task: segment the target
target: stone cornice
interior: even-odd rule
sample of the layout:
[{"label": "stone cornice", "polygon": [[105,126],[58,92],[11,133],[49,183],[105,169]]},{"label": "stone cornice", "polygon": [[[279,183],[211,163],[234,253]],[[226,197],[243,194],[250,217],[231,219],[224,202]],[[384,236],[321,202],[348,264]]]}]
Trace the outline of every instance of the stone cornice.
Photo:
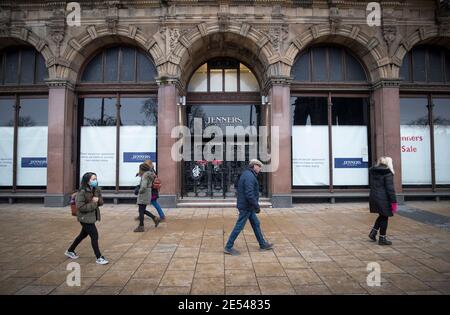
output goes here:
[{"label": "stone cornice", "polygon": [[75,89],[75,85],[71,82],[67,80],[61,79],[48,79],[47,81],[46,79],[46,83],[49,88],[66,88],[73,91]]},{"label": "stone cornice", "polygon": [[393,79],[382,79],[376,82],[372,85],[372,89],[375,90],[382,88],[391,88],[400,87],[401,82],[402,82],[401,80]]},{"label": "stone cornice", "polygon": [[175,85],[179,91],[183,89],[183,87],[179,78],[175,77],[167,76],[161,76],[156,78],[156,82],[158,86],[165,85]]}]

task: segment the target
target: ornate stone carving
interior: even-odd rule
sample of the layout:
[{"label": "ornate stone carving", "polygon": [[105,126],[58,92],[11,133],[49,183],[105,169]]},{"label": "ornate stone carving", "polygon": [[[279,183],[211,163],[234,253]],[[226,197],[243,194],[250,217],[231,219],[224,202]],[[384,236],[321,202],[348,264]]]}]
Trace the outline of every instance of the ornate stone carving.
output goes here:
[{"label": "ornate stone carving", "polygon": [[1,5],[0,8],[0,36],[8,36],[10,35],[11,25],[11,6],[9,5]]},{"label": "ornate stone carving", "polygon": [[230,23],[229,9],[229,5],[227,4],[220,4],[219,9],[219,11],[217,15],[218,16],[218,20],[219,28],[220,32],[225,32],[227,29]]},{"label": "ornate stone carving", "polygon": [[260,26],[259,29],[262,32],[266,35],[267,35],[275,51],[280,52],[281,52],[283,45],[283,44],[288,37],[288,25],[283,23],[281,24],[272,24],[265,26]]},{"label": "ornate stone carving", "polygon": [[393,44],[397,38],[398,34],[397,20],[395,16],[394,17],[395,10],[392,8],[387,7],[383,9],[382,28],[383,33],[383,37],[389,49],[393,46]]},{"label": "ornate stone carving", "polygon": [[60,56],[60,48],[65,36],[66,19],[65,12],[64,8],[58,8],[53,10],[52,18],[49,23],[46,24],[48,29],[48,37],[55,43],[56,49],[56,56]]},{"label": "ornate stone carving", "polygon": [[439,36],[446,36],[450,31],[450,2],[449,0],[445,0],[443,1],[439,1],[437,10],[436,15],[436,21],[438,25],[439,32]]},{"label": "ornate stone carving", "polygon": [[186,34],[190,31],[191,27],[192,26],[177,26],[169,27],[164,23],[162,23],[159,31],[161,35],[161,37],[165,40],[166,48],[166,54],[169,55],[174,49],[180,37]]},{"label": "ornate stone carving", "polygon": [[397,26],[395,25],[383,25],[383,34],[384,40],[385,40],[388,47],[389,49],[397,38]]},{"label": "ornate stone carving", "polygon": [[111,33],[116,34],[117,32],[117,27],[119,20],[119,13],[120,1],[105,1],[105,4],[108,8],[108,14],[105,19],[108,28]]},{"label": "ornate stone carving", "polygon": [[10,29],[11,25],[10,20],[6,18],[2,18],[1,20],[0,18],[0,36],[4,36],[6,37],[10,35]]},{"label": "ornate stone carving", "polygon": [[118,16],[107,16],[106,19],[106,23],[108,28],[110,32],[114,34],[117,33],[117,25],[119,21],[119,20]]},{"label": "ornate stone carving", "polygon": [[336,7],[330,7],[329,16],[330,29],[332,34],[335,34],[337,29],[341,24],[342,22],[342,20],[339,13],[339,9]]}]

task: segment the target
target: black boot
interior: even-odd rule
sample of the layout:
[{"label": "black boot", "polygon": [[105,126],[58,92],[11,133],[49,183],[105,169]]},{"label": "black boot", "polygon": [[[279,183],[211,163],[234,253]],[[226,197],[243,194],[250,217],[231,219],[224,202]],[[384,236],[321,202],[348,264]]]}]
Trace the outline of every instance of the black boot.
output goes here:
[{"label": "black boot", "polygon": [[372,241],[376,242],[376,237],[378,232],[379,231],[373,228],[372,229],[368,236],[369,236],[369,237]]},{"label": "black boot", "polygon": [[388,240],[387,239],[385,235],[380,235],[379,240],[379,245],[392,245],[392,242]]},{"label": "black boot", "polygon": [[153,219],[155,226],[155,228],[159,225],[160,221],[161,220],[157,217],[153,217],[152,219]]}]

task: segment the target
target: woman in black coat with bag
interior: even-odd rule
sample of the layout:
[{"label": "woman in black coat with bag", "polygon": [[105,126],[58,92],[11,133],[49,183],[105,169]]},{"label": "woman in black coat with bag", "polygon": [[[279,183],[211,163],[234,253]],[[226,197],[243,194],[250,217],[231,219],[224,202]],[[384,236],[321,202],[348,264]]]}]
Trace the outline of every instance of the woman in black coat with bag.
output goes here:
[{"label": "woman in black coat with bag", "polygon": [[388,157],[380,157],[376,166],[372,167],[369,171],[370,190],[369,203],[371,213],[378,213],[378,217],[368,237],[375,242],[378,231],[380,229],[379,245],[392,245],[391,241],[387,240],[386,234],[388,223],[388,218],[392,216],[397,210],[397,203],[394,185],[394,174],[392,158]]}]

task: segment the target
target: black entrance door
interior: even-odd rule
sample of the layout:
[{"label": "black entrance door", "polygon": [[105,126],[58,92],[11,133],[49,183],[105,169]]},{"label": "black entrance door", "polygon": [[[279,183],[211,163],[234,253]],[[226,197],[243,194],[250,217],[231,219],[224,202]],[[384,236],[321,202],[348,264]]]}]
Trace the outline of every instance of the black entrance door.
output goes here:
[{"label": "black entrance door", "polygon": [[[248,135],[240,139],[235,134],[233,138],[233,156],[229,152],[227,157],[227,151],[232,147],[227,145],[227,140],[230,141],[230,127],[243,127],[256,132],[259,125],[259,107],[254,105],[193,105],[186,108],[187,125],[191,131],[191,159],[183,163],[182,197],[225,198],[232,198],[236,197],[235,183],[241,173],[247,166],[251,156],[249,151],[253,148],[257,153],[257,138]],[[209,126],[215,126],[222,131],[221,144],[213,147],[213,153],[222,153],[220,158],[213,158],[202,155],[200,159],[194,157],[194,149],[203,151],[213,138],[204,137],[205,129]],[[267,178],[262,172],[259,176],[261,194],[266,196]],[[194,125],[195,120],[200,124],[203,135],[196,135]],[[238,154],[239,150],[245,150],[242,154]]]}]

